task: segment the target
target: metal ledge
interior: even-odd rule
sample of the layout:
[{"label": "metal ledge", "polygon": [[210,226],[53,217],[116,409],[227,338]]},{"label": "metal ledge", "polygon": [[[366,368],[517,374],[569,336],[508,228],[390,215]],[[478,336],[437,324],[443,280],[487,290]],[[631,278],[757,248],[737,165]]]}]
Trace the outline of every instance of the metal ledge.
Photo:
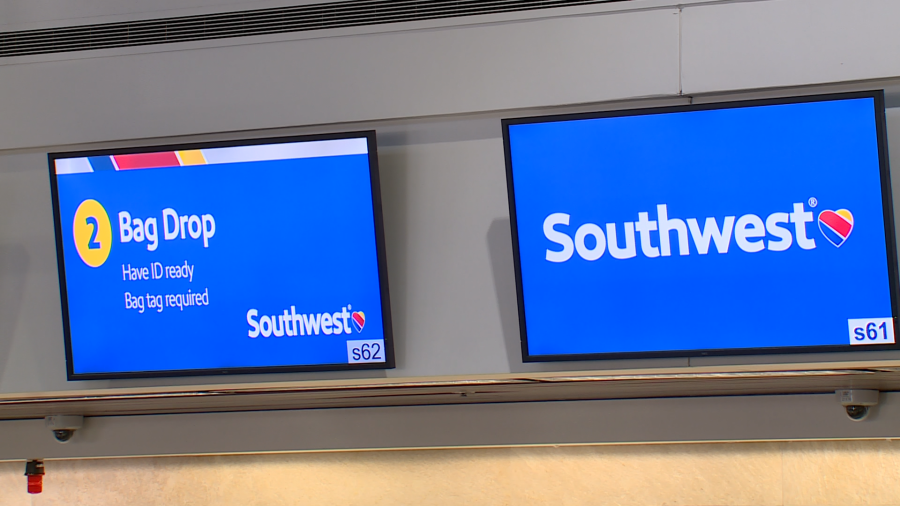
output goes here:
[{"label": "metal ledge", "polygon": [[70,393],[24,394],[0,398],[0,420],[40,418],[50,414],[78,414],[93,416],[282,410],[326,408],[373,407],[572,400],[639,399],[653,398],[746,395],[827,393],[840,388],[851,387],[895,391],[900,390],[900,369],[892,363],[863,368],[837,368],[813,370],[755,370],[733,371],[711,368],[694,372],[670,371],[644,372],[545,374],[522,377],[510,376],[453,379],[446,378],[400,381],[385,380],[363,384],[333,382],[239,385],[208,387],[182,387],[176,390],[162,391],[143,389],[90,391]]}]

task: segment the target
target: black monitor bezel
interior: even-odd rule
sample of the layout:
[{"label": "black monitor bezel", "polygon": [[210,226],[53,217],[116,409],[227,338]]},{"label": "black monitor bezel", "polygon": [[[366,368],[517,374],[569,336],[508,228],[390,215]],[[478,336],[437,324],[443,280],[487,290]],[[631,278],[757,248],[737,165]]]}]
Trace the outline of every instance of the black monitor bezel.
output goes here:
[{"label": "black monitor bezel", "polygon": [[[259,374],[281,374],[285,373],[391,369],[396,367],[389,291],[381,192],[375,130],[361,131],[306,135],[185,143],[48,153],[48,163],[54,219],[63,327],[67,367],[67,377],[68,381],[203,376],[217,376]],[[344,364],[329,364],[200,369],[89,373],[75,373],[69,316],[62,231],[57,180],[55,165],[56,159],[204,149],[299,142],[350,139],[366,138],[368,147],[369,170],[375,227],[376,249],[380,290],[386,361],[382,363]]]},{"label": "black monitor bezel", "polygon": [[716,356],[787,355],[900,350],[900,339],[893,344],[857,346],[845,345],[833,345],[801,347],[738,348],[575,354],[555,355],[534,355],[529,352],[527,333],[517,218],[509,130],[511,125],[546,123],[579,120],[689,112],[854,99],[873,99],[881,181],[886,243],[887,249],[885,258],[888,263],[889,285],[895,332],[898,312],[898,295],[900,291],[898,280],[897,249],[895,233],[883,89],[857,92],[824,94],[698,104],[675,106],[515,118],[502,120],[502,125],[511,229],[517,296],[518,318],[523,362],[540,362],[707,357]]}]

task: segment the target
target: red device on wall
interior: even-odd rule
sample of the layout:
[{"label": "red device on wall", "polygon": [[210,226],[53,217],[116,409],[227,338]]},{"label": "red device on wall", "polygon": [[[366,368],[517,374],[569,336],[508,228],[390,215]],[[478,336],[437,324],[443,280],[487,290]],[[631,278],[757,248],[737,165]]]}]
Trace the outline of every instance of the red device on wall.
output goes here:
[{"label": "red device on wall", "polygon": [[43,461],[34,460],[27,462],[25,474],[27,478],[27,492],[30,494],[39,494],[42,492],[43,484],[43,475],[45,474]]}]

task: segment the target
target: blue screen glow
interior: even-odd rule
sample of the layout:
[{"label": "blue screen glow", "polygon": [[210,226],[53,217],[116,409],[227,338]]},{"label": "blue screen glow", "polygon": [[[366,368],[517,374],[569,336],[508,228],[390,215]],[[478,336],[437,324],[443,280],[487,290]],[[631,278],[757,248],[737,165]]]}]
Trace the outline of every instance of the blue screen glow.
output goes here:
[{"label": "blue screen glow", "polygon": [[58,194],[59,238],[64,266],[70,349],[70,371],[74,377],[101,374],[155,373],[275,367],[302,368],[309,366],[386,367],[391,361],[390,339],[383,309],[369,150],[374,148],[373,138],[361,137],[115,155],[51,156]]},{"label": "blue screen glow", "polygon": [[868,97],[552,121],[538,119],[509,121],[507,133],[521,282],[520,309],[524,313],[527,360],[635,353],[691,355],[696,350],[748,350],[894,344],[891,280],[889,275],[875,98]]}]

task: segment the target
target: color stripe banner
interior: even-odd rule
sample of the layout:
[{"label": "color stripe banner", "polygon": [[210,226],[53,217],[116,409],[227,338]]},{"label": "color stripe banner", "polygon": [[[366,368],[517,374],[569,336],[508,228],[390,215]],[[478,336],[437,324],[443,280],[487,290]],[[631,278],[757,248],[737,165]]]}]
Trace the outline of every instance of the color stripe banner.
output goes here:
[{"label": "color stripe banner", "polygon": [[336,156],[368,154],[367,138],[289,143],[175,151],[61,159],[56,160],[56,175],[84,173],[107,170],[134,170],[248,162],[253,161],[271,161]]}]

